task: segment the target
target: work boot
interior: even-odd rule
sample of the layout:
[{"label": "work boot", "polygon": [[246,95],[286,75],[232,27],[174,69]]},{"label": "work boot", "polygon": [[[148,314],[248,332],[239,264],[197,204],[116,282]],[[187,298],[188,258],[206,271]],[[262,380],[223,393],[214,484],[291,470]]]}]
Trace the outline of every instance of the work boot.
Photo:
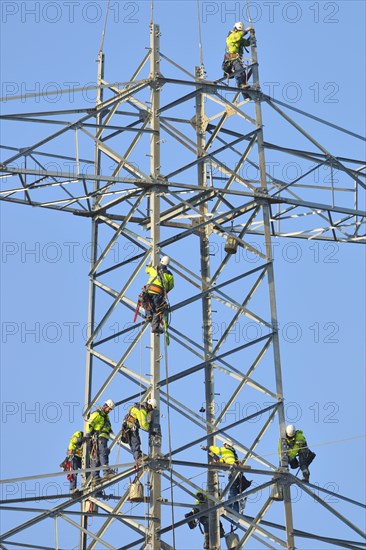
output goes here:
[{"label": "work boot", "polygon": [[164,330],[160,328],[150,331],[154,334],[163,334],[164,332]]},{"label": "work boot", "polygon": [[80,489],[75,488],[71,490],[72,496],[73,498],[77,498],[77,497],[81,496],[82,492],[82,491],[78,490]]}]

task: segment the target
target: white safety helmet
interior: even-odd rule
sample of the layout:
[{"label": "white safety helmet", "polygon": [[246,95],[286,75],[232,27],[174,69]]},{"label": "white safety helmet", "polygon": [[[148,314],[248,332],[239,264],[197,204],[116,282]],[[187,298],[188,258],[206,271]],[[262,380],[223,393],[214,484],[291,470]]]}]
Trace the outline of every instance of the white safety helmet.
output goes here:
[{"label": "white safety helmet", "polygon": [[244,26],[242,22],[236,22],[234,25],[234,29],[238,29],[236,30],[241,31],[243,32],[244,30]]},{"label": "white safety helmet", "polygon": [[160,264],[164,266],[168,266],[170,262],[170,258],[167,256],[163,256],[160,261]]},{"label": "white safety helmet", "polygon": [[106,401],[105,404],[107,406],[112,410],[115,408],[115,404],[114,401],[109,399],[109,400]]},{"label": "white safety helmet", "polygon": [[151,409],[156,409],[157,407],[157,403],[156,399],[152,398],[151,398],[149,399],[148,399],[147,403],[153,408]]},{"label": "white safety helmet", "polygon": [[292,437],[295,435],[296,429],[294,425],[291,424],[286,427],[286,435],[291,438]]}]

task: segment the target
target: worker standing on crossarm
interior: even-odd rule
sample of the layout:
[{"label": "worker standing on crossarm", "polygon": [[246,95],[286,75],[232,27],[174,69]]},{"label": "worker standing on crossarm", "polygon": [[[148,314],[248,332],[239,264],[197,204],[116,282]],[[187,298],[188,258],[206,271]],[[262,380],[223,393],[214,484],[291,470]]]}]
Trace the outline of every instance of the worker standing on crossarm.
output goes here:
[{"label": "worker standing on crossarm", "polygon": [[147,284],[142,291],[147,295],[148,301],[146,315],[147,320],[151,322],[151,329],[152,333],[159,334],[163,333],[161,326],[162,314],[167,310],[168,306],[166,299],[167,294],[174,288],[174,276],[167,268],[170,262],[169,256],[164,256],[161,260],[159,266],[156,268],[150,265],[146,265],[146,272],[150,276]]},{"label": "worker standing on crossarm", "polygon": [[[66,457],[63,463],[60,464],[60,467],[66,471],[71,470],[77,470],[81,468],[82,462],[82,456],[83,452],[82,445],[84,441],[84,433],[81,431],[76,431],[72,436],[69,443]],[[67,475],[67,478],[70,483],[70,490],[73,494],[78,492],[77,485],[77,474],[71,474],[71,473]]]},{"label": "worker standing on crossarm", "polygon": [[[223,447],[211,446],[209,447],[205,446],[201,446],[201,450],[207,450],[212,457],[218,462],[229,465],[240,465],[239,459],[235,449],[230,443],[226,442]],[[247,489],[251,485],[252,481],[248,481],[243,473],[238,473],[230,472],[228,479],[229,483],[234,479],[229,491],[229,498],[235,497]],[[233,510],[239,513],[239,500],[229,505]]]},{"label": "worker standing on crossarm", "polygon": [[[105,402],[103,406],[91,414],[86,427],[86,440],[88,441],[92,467],[105,466],[109,466],[109,455],[110,451],[108,447],[108,440],[114,435],[109,417],[109,413],[115,408],[115,403],[110,399]],[[104,479],[113,476],[115,472],[111,469],[106,469],[104,472]],[[100,474],[99,470],[94,470],[92,474],[93,480],[98,480],[100,478]]]},{"label": "worker standing on crossarm", "polygon": [[131,449],[137,467],[142,460],[141,441],[139,433],[140,428],[149,433],[150,436],[153,435],[150,428],[151,426],[151,412],[157,408],[157,402],[154,398],[150,398],[144,403],[136,403],[130,408],[123,421],[122,426],[122,434],[121,438],[124,443],[128,443]]},{"label": "worker standing on crossarm", "polygon": [[[303,476],[302,481],[308,482],[310,477],[309,466],[316,456],[308,447],[307,442],[302,430],[296,430],[294,425],[291,424],[286,427],[286,438],[285,445],[289,462],[290,468],[293,469],[300,467]],[[281,451],[281,440],[279,443],[279,454]]]}]

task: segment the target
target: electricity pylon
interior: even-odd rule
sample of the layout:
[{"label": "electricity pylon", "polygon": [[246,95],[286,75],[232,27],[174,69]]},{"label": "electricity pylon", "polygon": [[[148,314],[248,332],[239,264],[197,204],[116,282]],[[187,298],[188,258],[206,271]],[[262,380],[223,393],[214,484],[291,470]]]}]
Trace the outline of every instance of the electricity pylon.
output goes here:
[{"label": "electricity pylon", "polygon": [[[289,472],[286,453],[282,452],[279,466],[262,454],[261,444],[275,427],[284,449],[285,420],[272,248],[272,237],[291,237],[365,244],[365,212],[360,208],[365,194],[365,163],[332,155],[283,110],[278,103],[261,92],[254,29],[251,33],[251,53],[246,62],[251,75],[250,86],[243,91],[230,84],[206,81],[202,65],[192,74],[161,52],[159,26],[150,27],[150,48],[129,81],[121,88],[104,80],[104,52],[99,52],[96,108],[68,112],[70,122],[57,119],[64,111],[2,116],[5,120],[61,124],[61,128],[31,146],[18,150],[3,162],[0,200],[66,212],[92,220],[92,252],[89,280],[89,300],[85,403],[85,417],[108,397],[124,396],[117,404],[122,409],[136,401],[154,397],[159,405],[153,416],[149,458],[137,476],[146,483],[148,511],[135,517],[125,512],[130,490],[124,490],[112,507],[98,494],[137,474],[132,463],[122,464],[122,471],[95,488],[84,475],[85,488],[82,495],[42,513],[1,535],[4,549],[21,532],[42,521],[50,517],[62,517],[80,531],[80,549],[111,548],[177,548],[185,536],[179,528],[187,519],[175,521],[173,512],[183,507],[191,508],[195,492],[201,488],[190,475],[198,469],[206,469],[210,549],[220,549],[220,516],[238,529],[240,549],[253,538],[263,546],[295,548],[297,536],[355,549],[365,533],[357,526]],[[156,266],[162,254],[170,255],[176,288],[173,292],[169,348],[165,336],[152,334],[140,310],[138,324],[132,324],[138,293],[145,281],[144,266],[151,261]],[[229,506],[241,497],[228,498],[230,482],[219,488],[219,470],[228,471],[229,467],[210,460],[192,461],[190,454],[199,444],[212,445],[230,440],[245,457],[235,471],[249,472],[264,481],[244,493],[248,497],[270,488],[269,496],[252,516],[237,513]],[[296,484],[344,523],[358,540],[348,541],[297,530],[292,515],[291,486]],[[261,107],[264,102],[298,135],[311,145],[310,151],[264,141]],[[282,160],[287,154],[313,166],[288,183],[270,174],[265,155]],[[226,416],[237,399],[249,400],[251,395],[264,395],[269,404],[254,413],[225,425]],[[256,336],[233,347],[227,342],[234,325],[242,318],[249,319]],[[114,263],[113,246],[121,239],[133,248],[126,260]],[[266,521],[268,509],[283,502],[285,526]],[[122,318],[126,326],[111,336],[102,339],[101,332],[106,323]],[[66,161],[75,167],[68,172],[44,169],[45,159]],[[312,183],[311,176],[325,166],[329,169],[329,182]],[[256,257],[255,267],[235,260],[237,250]],[[87,513],[99,509],[109,517],[96,519],[93,529],[87,524]],[[204,381],[203,416],[197,412],[197,385]],[[181,416],[191,427],[182,434],[172,430]],[[80,503],[80,523],[66,517]],[[128,452],[128,446],[120,442],[119,433],[110,446]],[[247,178],[246,167],[257,169],[258,177]],[[150,373],[141,371],[148,352]],[[217,412],[217,389],[225,405]],[[94,161],[87,159],[90,144],[94,151]],[[254,430],[247,427],[251,419],[258,419]],[[239,430],[246,425],[245,445]],[[161,495],[170,488],[170,502]],[[163,428],[161,410],[168,411]],[[48,544],[44,541],[28,539],[34,544]],[[80,168],[93,166],[93,173]],[[249,469],[248,460],[257,464]]]}]

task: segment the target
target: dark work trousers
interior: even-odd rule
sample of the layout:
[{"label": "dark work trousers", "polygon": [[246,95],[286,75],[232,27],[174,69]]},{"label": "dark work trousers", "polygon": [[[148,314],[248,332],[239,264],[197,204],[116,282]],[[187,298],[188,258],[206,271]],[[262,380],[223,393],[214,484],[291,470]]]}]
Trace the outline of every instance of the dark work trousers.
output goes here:
[{"label": "dark work trousers", "polygon": [[141,440],[139,434],[139,430],[137,429],[131,429],[130,432],[129,442],[132,453],[135,460],[136,462],[142,456],[141,447]]},{"label": "dark work trousers", "polygon": [[[82,460],[81,457],[75,456],[74,456],[72,460],[72,469],[75,470],[80,469],[82,464]],[[72,479],[70,482],[70,490],[75,489],[77,485],[77,474],[72,474]]]},{"label": "dark work trousers", "polygon": [[151,305],[152,322],[151,323],[151,331],[154,333],[160,333],[160,325],[162,306],[165,300],[163,293],[159,294],[155,294],[149,293],[149,297]]},{"label": "dark work trousers", "polygon": [[305,479],[309,479],[310,473],[308,467],[311,461],[310,458],[311,451],[307,448],[306,449],[300,450],[298,456],[299,463],[303,476]]},{"label": "dark work trousers", "polygon": [[[105,466],[109,466],[109,457],[110,451],[108,447],[108,439],[104,437],[99,436],[96,441],[97,448],[97,452],[95,457],[95,452],[92,453],[91,459],[91,463],[92,467]],[[96,469],[92,474],[93,478],[100,478],[100,472]]]},{"label": "dark work trousers", "polygon": [[246,72],[241,61],[239,59],[235,59],[232,63],[232,67],[235,74],[237,85],[239,87],[244,84],[246,84]]}]

